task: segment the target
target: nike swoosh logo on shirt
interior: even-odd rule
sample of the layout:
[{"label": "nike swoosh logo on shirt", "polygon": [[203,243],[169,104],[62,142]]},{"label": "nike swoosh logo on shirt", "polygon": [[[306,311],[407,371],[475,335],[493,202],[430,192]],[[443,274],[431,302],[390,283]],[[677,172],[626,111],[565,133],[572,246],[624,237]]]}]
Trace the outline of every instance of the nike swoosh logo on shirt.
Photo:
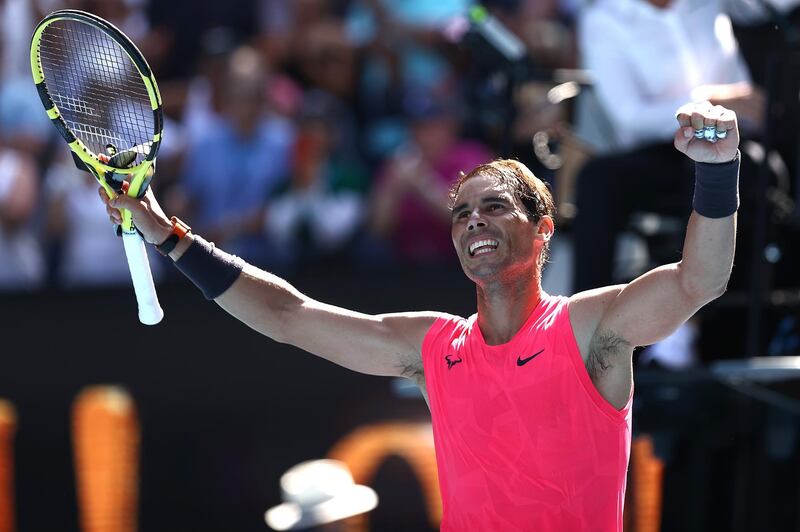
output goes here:
[{"label": "nike swoosh logo on shirt", "polygon": [[529,357],[522,359],[522,358],[518,356],[517,363],[517,365],[521,367],[536,357],[544,351],[544,349],[542,349],[537,352]]}]

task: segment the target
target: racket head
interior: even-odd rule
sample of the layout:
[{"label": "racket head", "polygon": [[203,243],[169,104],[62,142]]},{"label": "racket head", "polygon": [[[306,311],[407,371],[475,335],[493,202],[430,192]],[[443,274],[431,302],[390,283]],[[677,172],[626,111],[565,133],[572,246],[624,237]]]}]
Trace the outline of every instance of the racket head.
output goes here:
[{"label": "racket head", "polygon": [[32,36],[30,57],[33,77],[40,98],[51,121],[74,153],[111,196],[122,191],[122,180],[127,177],[126,194],[137,197],[144,193],[152,175],[151,169],[160,146],[163,126],[162,102],[156,81],[146,60],[133,42],[111,23],[93,14],[77,10],[59,10],[48,15],[38,24]]}]

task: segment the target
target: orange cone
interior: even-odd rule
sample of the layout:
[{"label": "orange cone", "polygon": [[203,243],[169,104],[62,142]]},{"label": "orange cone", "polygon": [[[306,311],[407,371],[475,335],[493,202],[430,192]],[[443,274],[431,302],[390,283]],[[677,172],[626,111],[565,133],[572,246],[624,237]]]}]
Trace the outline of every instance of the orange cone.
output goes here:
[{"label": "orange cone", "polygon": [[0,400],[0,532],[13,532],[15,528],[14,509],[14,488],[13,445],[17,424],[16,413],[12,404],[5,400]]},{"label": "orange cone", "polygon": [[135,532],[137,528],[138,484],[138,463],[140,432],[134,402],[123,388],[108,386],[95,386],[84,389],[78,396],[73,404],[72,421],[75,468],[80,523],[82,532]]}]

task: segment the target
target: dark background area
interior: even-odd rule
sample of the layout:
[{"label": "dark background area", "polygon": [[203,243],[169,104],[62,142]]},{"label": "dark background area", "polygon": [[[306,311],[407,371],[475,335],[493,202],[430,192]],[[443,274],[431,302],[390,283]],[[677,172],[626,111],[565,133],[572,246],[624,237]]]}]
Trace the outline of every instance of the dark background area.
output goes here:
[{"label": "dark background area", "polygon": [[[148,328],[137,323],[133,295],[129,290],[2,296],[0,314],[5,340],[0,358],[0,395],[16,404],[19,418],[15,450],[18,531],[76,531],[77,521],[70,428],[70,406],[78,391],[91,384],[118,384],[128,389],[136,402],[142,427],[140,513],[140,531],[264,531],[263,511],[281,502],[279,478],[290,466],[305,460],[324,457],[336,442],[358,426],[386,420],[428,421],[428,410],[422,398],[401,398],[394,392],[393,379],[360,375],[263,337],[233,319],[185,282],[177,281],[159,288],[166,316],[162,325]],[[635,434],[652,434],[658,456],[665,460],[663,530],[798,530],[798,484],[797,415],[755,399],[713,379],[706,370],[671,373],[650,370],[637,372],[634,418]],[[468,316],[474,307],[473,289],[463,276],[445,270],[379,276],[352,271],[308,276],[291,280],[299,289],[318,299],[366,312],[434,309]],[[428,530],[420,488],[407,463],[392,457],[379,470],[373,484],[382,502],[371,516],[372,530]],[[790,398],[799,396],[797,382],[788,382],[775,389]]]}]

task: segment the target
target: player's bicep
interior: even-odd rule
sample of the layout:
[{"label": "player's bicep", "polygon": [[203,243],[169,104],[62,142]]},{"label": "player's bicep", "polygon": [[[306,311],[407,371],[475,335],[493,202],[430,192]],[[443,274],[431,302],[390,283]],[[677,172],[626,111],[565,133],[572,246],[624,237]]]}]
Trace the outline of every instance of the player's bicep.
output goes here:
[{"label": "player's bicep", "polygon": [[679,263],[661,266],[644,274],[627,285],[620,291],[603,312],[597,330],[612,331],[631,346],[642,346],[654,343],[672,334],[677,328],[691,317],[705,302],[693,296],[686,288],[682,282]]},{"label": "player's bicep", "polygon": [[301,306],[287,322],[284,341],[347,368],[367,374],[416,378],[422,375],[421,347],[424,337],[439,314],[431,312],[415,312],[375,315],[361,313],[308,299]]}]

